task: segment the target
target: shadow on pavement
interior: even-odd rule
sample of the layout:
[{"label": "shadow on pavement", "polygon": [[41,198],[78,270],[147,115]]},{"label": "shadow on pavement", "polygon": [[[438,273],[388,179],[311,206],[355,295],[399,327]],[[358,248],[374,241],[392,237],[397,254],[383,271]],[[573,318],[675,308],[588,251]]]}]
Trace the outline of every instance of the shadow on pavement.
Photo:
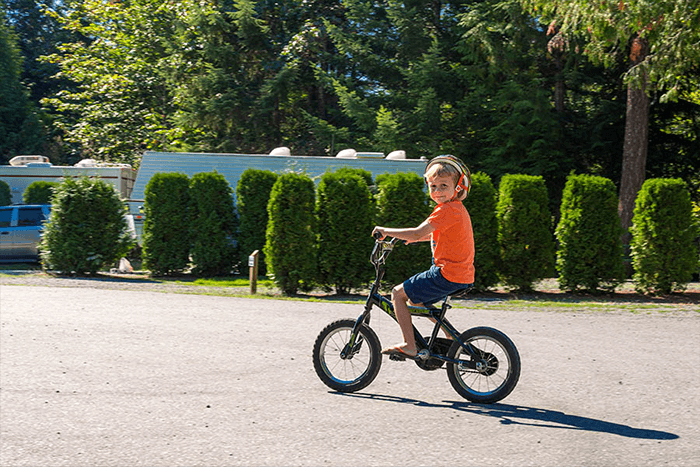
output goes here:
[{"label": "shadow on pavement", "polygon": [[392,396],[376,394],[358,393],[339,393],[330,391],[331,393],[344,396],[407,404],[423,407],[450,409],[471,414],[496,418],[504,425],[518,425],[547,428],[567,429],[606,433],[632,438],[660,440],[671,440],[680,438],[675,434],[656,430],[635,428],[625,425],[546,409],[500,404],[485,405],[465,402],[443,401],[442,404]]}]

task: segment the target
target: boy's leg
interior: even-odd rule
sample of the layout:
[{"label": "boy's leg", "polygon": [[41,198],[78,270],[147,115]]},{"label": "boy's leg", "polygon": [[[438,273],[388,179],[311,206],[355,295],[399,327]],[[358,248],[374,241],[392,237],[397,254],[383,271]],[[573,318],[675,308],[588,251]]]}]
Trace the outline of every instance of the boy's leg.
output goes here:
[{"label": "boy's leg", "polygon": [[404,290],[403,284],[398,284],[392,291],[392,301],[397,319],[401,329],[404,339],[404,343],[394,346],[395,349],[400,349],[405,353],[411,356],[415,356],[417,352],[413,330],[411,314],[407,304],[409,299]]},{"label": "boy's leg", "polygon": [[[441,331],[445,337],[446,338],[450,340],[454,340],[453,338],[444,327],[441,326],[440,329]],[[429,319],[434,325],[437,321],[437,320],[431,317],[429,317]]]}]

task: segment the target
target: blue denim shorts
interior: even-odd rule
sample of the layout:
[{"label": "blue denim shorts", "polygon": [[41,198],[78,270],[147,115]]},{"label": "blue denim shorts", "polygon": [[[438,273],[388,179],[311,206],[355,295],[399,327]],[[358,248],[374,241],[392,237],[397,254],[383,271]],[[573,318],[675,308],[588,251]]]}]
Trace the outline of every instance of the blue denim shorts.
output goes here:
[{"label": "blue denim shorts", "polygon": [[417,304],[430,305],[443,299],[448,295],[461,289],[470,287],[473,284],[464,284],[451,282],[443,277],[440,270],[437,266],[433,265],[429,270],[419,273],[408,279],[403,283],[404,291],[412,303]]}]

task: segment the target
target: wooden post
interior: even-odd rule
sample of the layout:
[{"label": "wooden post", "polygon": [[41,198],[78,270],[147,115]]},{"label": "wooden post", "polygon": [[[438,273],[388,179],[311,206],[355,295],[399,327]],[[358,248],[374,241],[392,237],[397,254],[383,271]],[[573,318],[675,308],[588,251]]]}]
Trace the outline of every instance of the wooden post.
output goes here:
[{"label": "wooden post", "polygon": [[257,289],[258,265],[259,250],[255,250],[249,257],[249,270],[250,290],[251,294],[255,294]]}]

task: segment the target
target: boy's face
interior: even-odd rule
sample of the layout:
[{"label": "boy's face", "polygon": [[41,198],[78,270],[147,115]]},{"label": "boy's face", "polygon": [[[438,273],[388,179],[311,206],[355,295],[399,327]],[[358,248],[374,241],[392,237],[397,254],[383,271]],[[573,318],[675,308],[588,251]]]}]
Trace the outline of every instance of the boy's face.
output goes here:
[{"label": "boy's face", "polygon": [[441,204],[451,201],[455,197],[456,191],[456,184],[453,176],[449,174],[445,175],[437,175],[436,171],[431,171],[426,177],[431,199],[433,199],[436,203]]}]

